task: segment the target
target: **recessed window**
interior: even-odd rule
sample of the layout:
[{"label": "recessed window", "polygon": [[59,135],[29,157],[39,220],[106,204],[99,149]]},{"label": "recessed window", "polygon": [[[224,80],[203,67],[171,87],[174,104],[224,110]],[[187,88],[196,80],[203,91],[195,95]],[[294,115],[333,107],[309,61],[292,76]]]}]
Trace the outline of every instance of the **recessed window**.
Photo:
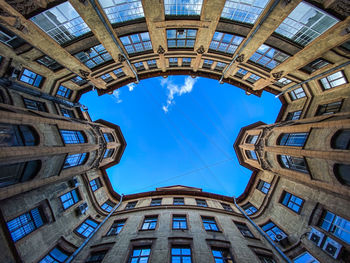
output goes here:
[{"label": "recessed window", "polygon": [[320,81],[322,85],[325,90],[333,88],[347,83],[346,77],[344,75],[342,71],[339,71],[335,73],[328,76],[324,78],[320,79]]},{"label": "recessed window", "polygon": [[61,137],[65,144],[75,144],[86,143],[86,140],[84,135],[82,131],[66,130],[60,130]]},{"label": "recessed window", "polygon": [[104,153],[103,159],[104,158],[109,158],[113,156],[111,155],[113,155],[115,150],[113,149],[106,149]]},{"label": "recessed window", "polygon": [[87,67],[91,69],[95,67],[108,61],[112,60],[111,56],[106,50],[103,46],[104,45],[100,44],[78,53],[74,55],[74,56],[87,66]]},{"label": "recessed window", "polygon": [[11,164],[0,164],[0,174],[3,175],[10,175],[8,176],[1,176],[0,181],[0,187],[4,187],[15,184],[21,182],[25,182],[31,180],[39,173],[41,166],[41,161],[37,160],[33,160],[33,161],[24,162],[20,162]]},{"label": "recessed window", "polygon": [[349,230],[350,221],[343,218],[329,211],[325,210],[324,210],[322,214],[321,218],[318,224],[321,228],[330,233],[349,244],[350,244],[350,228]]},{"label": "recessed window", "polygon": [[107,143],[112,142],[114,142],[114,138],[112,134],[110,133],[103,133],[104,138]]},{"label": "recessed window", "polygon": [[314,263],[321,263],[313,257],[310,253],[306,251],[307,252],[305,252],[293,259],[293,262],[296,263],[303,263],[307,262]]},{"label": "recessed window", "polygon": [[276,67],[290,57],[289,56],[283,52],[277,50],[267,45],[263,44],[259,48],[252,56],[249,60],[260,65],[269,69],[272,69]]},{"label": "recessed window", "polygon": [[326,60],[321,58],[319,58],[311,62],[305,66],[300,69],[301,70],[309,74],[310,74],[316,71],[317,70],[322,68],[330,64],[331,63]]},{"label": "recessed window", "polygon": [[148,60],[147,63],[149,69],[156,69],[157,67],[157,65],[156,60]]},{"label": "recessed window", "polygon": [[172,246],[171,249],[171,263],[191,263],[192,261],[191,254],[191,250],[190,246]]},{"label": "recessed window", "polygon": [[234,262],[233,258],[229,250],[230,249],[224,248],[217,248],[213,247],[212,250],[212,254],[216,263],[225,262],[229,263]]},{"label": "recessed window", "polygon": [[98,189],[102,186],[100,178],[96,178],[96,179],[91,180],[89,183],[92,190],[92,191],[96,191]]},{"label": "recessed window", "polygon": [[82,35],[91,31],[87,25],[84,21],[79,15],[70,3],[68,1],[49,9],[29,19],[32,21],[57,42],[61,45],[70,41]]},{"label": "recessed window", "polygon": [[340,183],[344,185],[350,186],[350,164],[342,164],[336,163],[333,168],[334,174]]},{"label": "recessed window", "polygon": [[86,238],[90,236],[93,231],[97,228],[98,224],[97,222],[93,220],[88,218],[76,229],[74,230],[81,235]]},{"label": "recessed window", "polygon": [[332,138],[331,141],[331,145],[333,149],[348,150],[350,150],[350,129],[345,129],[337,132],[335,134]]},{"label": "recessed window", "polygon": [[339,20],[331,16],[322,10],[315,7],[303,1],[296,7],[280,25],[275,31],[277,33],[303,46],[305,46],[311,42],[330,28],[338,22]]},{"label": "recessed window", "polygon": [[185,215],[173,215],[172,228],[175,229],[187,229],[187,219]]},{"label": "recessed window", "polygon": [[282,133],[278,139],[278,145],[287,146],[303,147],[304,146],[307,139],[309,133],[284,133],[283,135]]},{"label": "recessed window", "polygon": [[169,67],[177,67],[178,65],[178,58],[169,58]]},{"label": "recessed window", "polygon": [[42,111],[43,112],[47,112],[46,104],[44,102],[32,100],[31,99],[23,98],[25,108],[32,110]]},{"label": "recessed window", "polygon": [[55,262],[61,263],[65,262],[65,261],[68,257],[70,254],[58,246],[57,246],[51,250],[43,259],[38,262],[41,263],[46,263],[50,262],[57,263]]},{"label": "recessed window", "polygon": [[245,223],[239,222],[234,222],[234,223],[243,236],[246,237],[254,238],[254,235],[253,234]]},{"label": "recessed window", "polygon": [[117,220],[119,221],[115,221],[112,225],[107,234],[107,236],[116,235],[120,233],[125,224],[126,220]]},{"label": "recessed window", "polygon": [[138,63],[134,63],[134,66],[138,72],[145,70],[145,68],[142,62],[136,62]]},{"label": "recessed window", "polygon": [[226,0],[225,5],[221,15],[222,18],[224,18],[236,21],[245,23],[254,24],[262,12],[269,1],[267,0],[255,0],[251,1],[239,0]]},{"label": "recessed window", "polygon": [[63,66],[61,65],[56,61],[50,57],[45,55],[45,56],[42,57],[36,60],[39,63],[43,65],[53,71],[57,71],[63,68]]},{"label": "recessed window", "polygon": [[292,101],[300,99],[306,97],[306,95],[303,88],[301,87],[296,89],[295,89],[290,92],[289,93],[290,98]]},{"label": "recessed window", "polygon": [[37,207],[7,222],[7,226],[11,235],[12,240],[15,242],[34,231],[39,228],[45,224],[45,218],[42,213],[40,207]]},{"label": "recessed window", "polygon": [[72,82],[80,86],[85,84],[86,82],[87,84],[87,80],[82,78],[78,75],[75,76],[75,77],[71,79]]},{"label": "recessed window", "polygon": [[140,229],[145,230],[154,230],[156,228],[157,224],[158,217],[156,216],[148,216],[150,217],[145,217],[144,222],[143,220],[142,228]]},{"label": "recessed window", "polygon": [[245,150],[246,155],[248,159],[256,160],[258,159],[255,151],[253,150]]},{"label": "recessed window", "polygon": [[151,201],[150,206],[160,206],[162,201],[162,198],[153,198]]},{"label": "recessed window", "polygon": [[184,205],[184,198],[174,198],[173,201],[173,205]]},{"label": "recessed window", "polygon": [[165,15],[184,16],[200,16],[203,0],[188,1],[178,0],[164,0],[164,3]]},{"label": "recessed window", "polygon": [[342,101],[336,101],[338,102],[334,102],[326,104],[319,105],[317,109],[315,117],[316,116],[318,116],[332,114],[340,112],[342,104]]},{"label": "recessed window", "polygon": [[276,224],[271,221],[269,221],[269,222],[261,226],[261,227],[268,236],[274,241],[278,241],[284,238],[285,237],[287,237],[287,234],[277,226],[276,225]]},{"label": "recessed window", "polygon": [[185,67],[190,67],[191,66],[191,62],[192,58],[182,58],[182,66]]},{"label": "recessed window", "polygon": [[121,68],[114,70],[113,71],[113,72],[117,78],[120,78],[125,76],[125,74]]},{"label": "recessed window", "polygon": [[236,50],[243,40],[243,37],[238,36],[226,33],[216,31],[210,44],[209,50],[216,51],[224,53],[233,54]]},{"label": "recessed window", "polygon": [[288,192],[284,191],[282,194],[280,202],[285,206],[297,213],[300,213],[302,205],[303,205],[304,201],[304,200]]},{"label": "recessed window", "polygon": [[202,68],[211,69],[213,62],[212,60],[204,60],[202,67]]},{"label": "recessed window", "polygon": [[299,111],[289,112],[287,115],[285,120],[287,121],[292,120],[299,120],[301,116],[302,111],[300,109]]},{"label": "recessed window", "polygon": [[109,213],[109,211],[110,213],[115,205],[115,203],[111,202],[113,201],[107,200],[106,202],[101,205],[101,209]]},{"label": "recessed window", "polygon": [[144,32],[142,33],[141,33],[120,37],[120,39],[124,46],[128,54],[131,54],[152,50],[152,45],[149,34],[148,32]]},{"label": "recessed window", "polygon": [[137,201],[132,201],[134,202],[128,202],[125,208],[126,210],[135,208],[137,203]]},{"label": "recessed window", "polygon": [[258,76],[254,74],[252,74],[245,80],[253,84],[261,78],[261,77]]},{"label": "recessed window", "polygon": [[108,73],[101,75],[100,79],[101,78],[105,83],[108,83],[114,80],[112,76]]},{"label": "recessed window", "polygon": [[221,62],[217,62],[216,66],[215,66],[214,70],[221,72],[222,72],[227,65],[226,63]]},{"label": "recessed window", "polygon": [[91,252],[91,253],[89,257],[86,262],[87,263],[100,263],[104,260],[103,259],[107,253],[107,251],[94,251],[96,252]]},{"label": "recessed window", "polygon": [[27,43],[22,39],[17,36],[7,29],[3,27],[0,24],[0,42],[1,42],[9,46],[14,49],[15,49]]},{"label": "recessed window", "polygon": [[270,183],[264,181],[260,179],[257,185],[257,189],[261,191],[262,193],[266,194],[268,193],[271,186]]},{"label": "recessed window", "polygon": [[197,206],[206,207],[208,207],[206,200],[202,199],[196,199],[196,202]]},{"label": "recessed window", "polygon": [[69,89],[61,85],[60,85],[56,93],[56,95],[66,98],[68,98],[69,99],[72,93],[72,90]]},{"label": "recessed window", "polygon": [[259,136],[257,135],[248,135],[246,141],[247,144],[254,144],[256,143]]},{"label": "recessed window", "polygon": [[278,157],[279,161],[283,168],[289,169],[305,173],[308,173],[306,162],[303,157],[297,157],[285,155],[278,155]]},{"label": "recessed window", "polygon": [[77,189],[73,189],[73,190],[64,194],[60,196],[60,200],[62,205],[65,210],[77,203],[81,200],[79,193]]},{"label": "recessed window", "polygon": [[1,138],[0,145],[2,147],[24,146],[34,146],[38,144],[39,143],[38,138],[39,137],[36,131],[31,127],[27,125],[20,125],[6,124],[0,123]]},{"label": "recessed window", "polygon": [[73,110],[71,110],[64,108],[60,107],[61,114],[66,117],[71,118],[75,118],[75,116]]},{"label": "recessed window", "polygon": [[168,29],[167,32],[167,40],[168,48],[192,48],[194,47],[197,31],[197,29]]},{"label": "recessed window", "polygon": [[258,210],[257,208],[250,203],[248,201],[248,203],[242,206],[242,207],[245,211],[247,215],[251,215],[257,212]]},{"label": "recessed window", "polygon": [[151,251],[151,247],[149,246],[144,246],[142,247],[134,247],[129,257],[128,262],[129,263],[135,263],[133,262],[142,263],[148,263],[149,261]]},{"label": "recessed window", "polygon": [[239,78],[243,78],[248,72],[248,71],[241,68],[239,68],[237,72],[236,71],[235,76]]},{"label": "recessed window", "polygon": [[273,84],[279,87],[283,87],[286,86],[292,82],[293,81],[287,78],[283,77],[284,78],[281,78],[276,82]]},{"label": "recessed window", "polygon": [[215,232],[219,231],[219,229],[214,218],[212,217],[202,217],[202,219],[203,225],[206,231],[217,231]]},{"label": "recessed window", "polygon": [[111,24],[123,22],[133,20],[144,17],[144,14],[141,0],[113,0],[107,1],[103,0],[99,0],[99,2],[109,20]]},{"label": "recessed window", "polygon": [[64,169],[72,167],[77,166],[84,164],[87,159],[88,156],[87,153],[80,153],[78,154],[71,154],[66,157],[64,165]]},{"label": "recessed window", "polygon": [[40,87],[42,83],[44,78],[40,75],[33,72],[27,69],[24,69],[19,77],[19,80],[32,86],[38,88]]},{"label": "recessed window", "polygon": [[231,212],[233,211],[231,206],[227,204],[223,203],[221,203],[221,207],[222,206],[224,210]]}]

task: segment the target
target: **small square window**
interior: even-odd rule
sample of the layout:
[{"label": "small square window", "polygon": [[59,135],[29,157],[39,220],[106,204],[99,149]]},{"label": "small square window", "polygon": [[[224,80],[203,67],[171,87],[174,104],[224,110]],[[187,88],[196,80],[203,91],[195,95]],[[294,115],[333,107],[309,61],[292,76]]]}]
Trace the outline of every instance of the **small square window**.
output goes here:
[{"label": "small square window", "polygon": [[185,215],[173,215],[173,219],[172,226],[173,229],[187,229],[187,219]]},{"label": "small square window", "polygon": [[212,217],[202,217],[202,219],[203,225],[206,231],[214,231],[218,232],[219,230],[219,229],[214,218]]},{"label": "small square window", "polygon": [[271,186],[270,183],[264,181],[260,179],[258,183],[257,188],[259,190],[263,193],[266,194],[268,193]]},{"label": "small square window", "polygon": [[112,225],[107,234],[107,236],[116,235],[120,233],[126,222],[126,220],[117,220],[119,221],[115,221]]},{"label": "small square window", "polygon": [[19,77],[19,80],[32,86],[37,88],[41,88],[40,87],[44,79],[43,76],[42,76],[31,71],[27,69],[24,69]]},{"label": "small square window", "polygon": [[91,252],[91,253],[89,257],[86,262],[87,263],[100,263],[104,260],[103,259],[107,253],[107,251],[94,251],[96,252]]},{"label": "small square window", "polygon": [[101,209],[108,213],[111,212],[113,208],[116,204],[109,200],[106,201],[106,202],[101,205]]},{"label": "small square window", "polygon": [[145,70],[145,68],[142,62],[136,62],[138,63],[134,63],[134,65],[137,71],[139,72]]},{"label": "small square window", "polygon": [[75,118],[75,116],[73,110],[65,109],[67,108],[62,108],[60,107],[61,114],[66,117],[71,118]]},{"label": "small square window", "polygon": [[71,96],[72,92],[73,91],[69,89],[61,85],[60,85],[56,93],[56,95],[66,98],[68,98],[68,100]]},{"label": "small square window", "polygon": [[202,199],[196,199],[197,206],[206,207],[208,207],[206,200]]},{"label": "small square window", "polygon": [[243,78],[248,72],[248,71],[241,68],[239,68],[237,72],[236,71],[235,76],[239,78]]},{"label": "small square window", "polygon": [[212,60],[204,60],[204,62],[202,66],[202,68],[211,69],[213,62]]},{"label": "small square window", "polygon": [[171,263],[191,263],[192,261],[191,254],[191,250],[190,246],[172,246],[171,249]]},{"label": "small square window", "polygon": [[293,81],[287,78],[283,77],[284,78],[281,78],[276,82],[273,84],[275,85],[282,88],[282,87],[286,86],[292,82]]},{"label": "small square window", "polygon": [[212,247],[212,254],[216,263],[223,262],[234,262],[234,260],[228,248],[222,248]]},{"label": "small square window", "polygon": [[132,209],[136,207],[137,201],[132,201],[134,202],[128,202],[125,208],[125,210]]},{"label": "small square window", "polygon": [[89,218],[88,218],[79,226],[75,230],[77,233],[86,238],[90,236],[95,229],[97,228],[98,224],[97,222]]},{"label": "small square window", "polygon": [[224,209],[225,210],[231,212],[233,211],[231,206],[227,204],[223,203],[221,203],[221,204]]},{"label": "small square window", "polygon": [[162,198],[153,198],[151,201],[150,207],[151,206],[160,206],[162,201]]},{"label": "small square window", "polygon": [[134,247],[132,251],[129,256],[128,263],[148,263],[149,261],[151,251],[151,247],[149,246],[143,246],[139,247]]},{"label": "small square window", "polygon": [[153,49],[149,34],[148,32],[145,32],[141,33],[120,37],[120,39],[124,46],[128,54],[132,54],[137,53],[148,51]]},{"label": "small square window", "polygon": [[97,178],[92,180],[88,183],[90,183],[90,188],[91,186],[92,191],[96,191],[98,189],[102,186],[100,178]]},{"label": "small square window", "polygon": [[304,201],[304,200],[292,194],[285,191],[282,194],[280,202],[285,206],[297,213],[300,213],[302,205],[303,205]]},{"label": "small square window", "polygon": [[274,241],[278,241],[288,236],[286,233],[277,226],[276,225],[274,222],[270,221],[265,224],[261,226],[261,227],[266,234]]},{"label": "small square window", "polygon": [[108,158],[112,157],[115,151],[114,149],[106,149],[104,153],[103,159],[104,158]]},{"label": "small square window", "polygon": [[228,64],[221,62],[217,62],[216,67],[214,69],[215,71],[222,72],[226,66]]},{"label": "small square window", "polygon": [[174,198],[173,200],[173,204],[176,205],[184,205],[184,198]]},{"label": "small square window", "polygon": [[257,212],[258,211],[257,208],[250,203],[249,202],[241,207],[245,210],[246,214],[251,215]]},{"label": "small square window", "polygon": [[254,74],[252,74],[245,80],[253,84],[258,80],[262,77],[260,77]]},{"label": "small square window", "polygon": [[73,189],[73,190],[67,193],[60,196],[60,200],[62,205],[64,209],[65,210],[77,203],[81,200],[80,195],[78,189]]},{"label": "small square window", "polygon": [[248,159],[255,160],[257,160],[258,159],[255,151],[253,150],[245,150],[246,155]]},{"label": "small square window", "polygon": [[108,73],[107,73],[103,75],[101,75],[101,79],[105,82],[108,83],[114,80],[112,76]]},{"label": "small square window", "polygon": [[149,69],[156,69],[157,67],[157,65],[156,60],[148,60],[147,63]]},{"label": "small square window", "polygon": [[143,222],[141,230],[154,230],[156,228],[157,224],[158,217],[156,216],[148,216],[147,218],[146,216]]},{"label": "small square window", "polygon": [[210,50],[219,52],[224,53],[230,54],[232,55],[236,50],[243,40],[243,37],[226,33],[219,32],[215,32],[215,33],[209,47]]},{"label": "small square window", "polygon": [[87,80],[82,78],[78,75],[75,76],[75,77],[71,79],[72,82],[80,86],[81,86],[87,83],[88,82]]},{"label": "small square window", "polygon": [[301,116],[302,111],[300,109],[299,111],[289,112],[286,117],[286,121],[293,120],[299,120]]},{"label": "small square window", "polygon": [[267,45],[263,44],[259,48],[252,56],[249,60],[266,68],[270,70],[276,67],[290,57],[290,56],[283,52],[277,50]]},{"label": "small square window", "polygon": [[39,63],[43,65],[53,71],[57,71],[63,68],[60,64],[53,59],[46,55],[36,60]]},{"label": "small square window", "polygon": [[167,32],[167,40],[168,48],[193,48],[195,43],[197,31],[197,29],[168,29]]},{"label": "small square window", "polygon": [[190,67],[191,66],[191,62],[192,58],[182,58],[182,67]]},{"label": "small square window", "polygon": [[178,65],[178,58],[169,58],[169,67],[177,67]]},{"label": "small square window", "polygon": [[119,69],[113,70],[113,72],[117,78],[120,78],[126,76],[122,69],[120,67]]},{"label": "small square window", "polygon": [[306,95],[303,88],[301,87],[299,88],[298,88],[289,92],[289,95],[292,101],[300,99],[306,97]]},{"label": "small square window", "polygon": [[246,237],[255,238],[253,234],[245,223],[239,222],[234,222],[234,223],[243,236]]},{"label": "small square window", "polygon": [[78,53],[74,55],[74,56],[87,66],[88,68],[92,69],[99,65],[109,61],[113,59],[112,58],[105,48],[104,48],[102,44],[100,44]]}]

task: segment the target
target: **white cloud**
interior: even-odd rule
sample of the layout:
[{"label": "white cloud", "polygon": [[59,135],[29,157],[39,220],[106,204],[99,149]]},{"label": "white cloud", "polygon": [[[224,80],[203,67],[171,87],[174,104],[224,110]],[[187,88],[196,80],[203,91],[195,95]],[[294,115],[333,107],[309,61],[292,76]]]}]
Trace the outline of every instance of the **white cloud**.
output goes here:
[{"label": "white cloud", "polygon": [[113,93],[113,95],[112,95],[114,99],[116,102],[117,103],[121,103],[122,101],[120,98],[121,91],[118,89],[119,90],[114,90]]},{"label": "white cloud", "polygon": [[180,96],[184,94],[189,93],[191,92],[197,80],[189,76],[185,78],[185,82],[184,84],[180,86],[173,83],[172,82],[172,81],[167,78],[165,78],[161,79],[161,86],[165,86],[168,91],[168,95],[166,103],[162,108],[166,114],[169,110],[170,105],[174,104],[174,97],[176,96]]},{"label": "white cloud", "polygon": [[136,84],[134,83],[129,83],[127,86],[130,92],[133,91],[134,87],[135,89]]}]

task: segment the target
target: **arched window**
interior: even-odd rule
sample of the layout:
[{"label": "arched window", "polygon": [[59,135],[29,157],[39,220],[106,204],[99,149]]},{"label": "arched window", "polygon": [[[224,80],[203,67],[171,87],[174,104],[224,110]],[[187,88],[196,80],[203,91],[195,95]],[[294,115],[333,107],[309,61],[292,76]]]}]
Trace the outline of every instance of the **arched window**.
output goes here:
[{"label": "arched window", "polygon": [[283,168],[294,170],[305,173],[308,173],[308,171],[306,163],[304,159],[305,158],[285,155],[278,155],[278,160]]},{"label": "arched window", "polygon": [[112,156],[114,152],[114,149],[106,149],[105,154],[104,152],[104,157],[102,158],[108,158]]},{"label": "arched window", "polygon": [[78,154],[71,154],[66,157],[63,169],[64,169],[72,167],[81,165],[85,163],[88,157],[88,154],[86,153],[80,153]]},{"label": "arched window", "polygon": [[18,183],[27,181],[31,180],[37,175],[40,170],[41,166],[41,161],[37,160],[32,161],[24,162],[19,163],[11,164],[0,165],[0,188],[4,187]]},{"label": "arched window", "polygon": [[86,143],[86,138],[83,132],[79,131],[71,130],[60,130],[61,136],[65,144],[75,144]]},{"label": "arched window", "polygon": [[258,135],[248,135],[246,141],[246,143],[251,144],[255,144],[258,138]]},{"label": "arched window", "polygon": [[331,147],[335,149],[348,150],[350,149],[350,129],[344,129],[346,130],[341,130],[335,133],[331,140]]},{"label": "arched window", "polygon": [[35,130],[31,127],[27,125],[23,125],[3,124],[1,122],[0,127],[0,147],[23,146],[33,146],[38,145],[39,141],[39,137]]},{"label": "arched window", "polygon": [[114,138],[112,134],[110,133],[103,133],[103,135],[105,139],[105,140],[107,143],[112,142],[114,142]]},{"label": "arched window", "polygon": [[350,186],[350,164],[335,164],[333,169],[334,171],[334,173],[339,182],[345,185]]},{"label": "arched window", "polygon": [[280,135],[278,141],[278,145],[288,146],[292,146],[303,147],[305,143],[308,136],[308,133],[285,133]]}]

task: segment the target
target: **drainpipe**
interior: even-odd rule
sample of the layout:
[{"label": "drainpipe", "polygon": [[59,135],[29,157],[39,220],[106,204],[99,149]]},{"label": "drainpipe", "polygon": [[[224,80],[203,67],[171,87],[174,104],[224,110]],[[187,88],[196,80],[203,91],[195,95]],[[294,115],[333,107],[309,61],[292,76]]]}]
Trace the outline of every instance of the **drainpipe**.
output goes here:
[{"label": "drainpipe", "polygon": [[243,49],[244,49],[254,36],[260,28],[267,18],[272,12],[276,6],[277,6],[280,1],[281,0],[275,0],[274,2],[262,19],[261,19],[259,23],[243,45],[239,50],[230,63],[223,72],[221,77],[219,81],[220,83],[221,84],[225,74],[228,70],[234,63],[236,59],[240,54]]},{"label": "drainpipe", "polygon": [[234,203],[237,208],[244,216],[253,226],[268,242],[276,251],[287,263],[293,263],[284,253],[267,235],[259,226],[255,224],[255,223],[236,202],[236,198],[234,197],[233,196]]},{"label": "drainpipe", "polygon": [[90,240],[97,232],[102,226],[109,218],[118,208],[122,202],[124,194],[123,196],[122,194],[119,202],[111,211],[99,225],[94,229],[90,235],[79,247],[69,258],[64,261],[64,263],[68,263],[72,262],[72,261],[80,252],[87,244]]},{"label": "drainpipe", "polygon": [[281,92],[274,97],[277,98],[285,93],[290,90],[302,85],[303,84],[307,83],[315,79],[319,78],[328,74],[334,71],[344,67],[350,64],[350,61],[348,61],[344,63],[326,71],[308,79],[294,85]]},{"label": "drainpipe", "polygon": [[129,60],[127,55],[125,54],[123,50],[119,44],[108,24],[105,18],[98,7],[95,2],[95,0],[89,0],[90,3],[98,15],[103,24],[111,37],[113,41],[123,56],[125,58],[128,65],[131,69],[136,78],[136,84],[139,83],[139,79],[137,73],[134,69]]}]

